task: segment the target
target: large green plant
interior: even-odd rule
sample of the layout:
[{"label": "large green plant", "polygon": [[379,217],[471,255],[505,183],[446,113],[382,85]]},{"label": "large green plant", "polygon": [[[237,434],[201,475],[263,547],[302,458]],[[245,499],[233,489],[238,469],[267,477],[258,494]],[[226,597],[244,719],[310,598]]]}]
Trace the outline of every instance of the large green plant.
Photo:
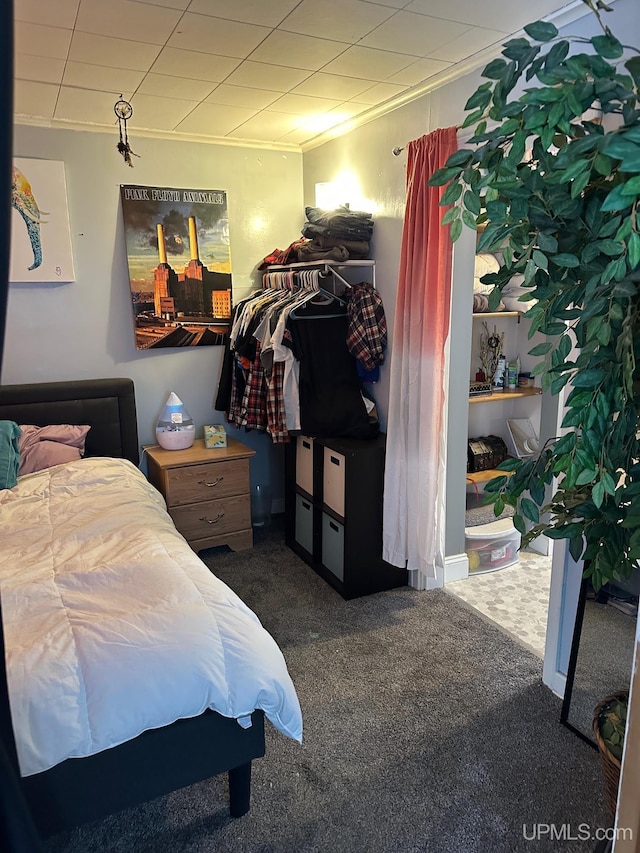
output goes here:
[{"label": "large green plant", "polygon": [[[482,280],[495,285],[489,311],[497,306],[501,290],[516,275],[523,275],[529,301],[530,337],[541,331],[548,339],[530,349],[530,355],[543,357],[533,372],[541,376],[542,388],[556,394],[569,384],[563,423],[569,431],[547,443],[535,459],[509,460],[498,467],[507,473],[487,484],[498,515],[507,503],[515,507],[514,524],[523,535],[523,545],[542,533],[553,539],[568,538],[572,557],[583,561],[596,589],[610,579],[628,576],[640,555],[640,469],[638,436],[640,329],[640,58],[636,49],[624,46],[603,23],[602,13],[610,10],[601,0],[585,0],[602,27],[601,36],[561,38],[553,23],[539,21],[524,28],[529,38],[514,38],[503,45],[502,56],[489,63],[481,74],[486,79],[467,102],[465,126],[475,126],[468,148],[457,150],[430,180],[432,186],[446,186],[440,203],[452,206],[442,221],[451,224],[451,238],[457,240],[464,226],[486,225],[478,240],[478,250],[499,252],[501,269]],[[549,502],[548,486],[558,483]]]}]

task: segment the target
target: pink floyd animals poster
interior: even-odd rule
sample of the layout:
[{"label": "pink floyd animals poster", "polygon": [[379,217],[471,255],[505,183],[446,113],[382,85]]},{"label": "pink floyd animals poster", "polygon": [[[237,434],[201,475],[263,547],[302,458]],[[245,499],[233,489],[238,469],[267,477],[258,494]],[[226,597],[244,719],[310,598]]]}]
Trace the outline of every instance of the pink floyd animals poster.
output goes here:
[{"label": "pink floyd animals poster", "polygon": [[137,350],[216,345],[224,344],[230,327],[232,283],[227,198],[226,191],[121,185],[121,195],[136,345]]}]

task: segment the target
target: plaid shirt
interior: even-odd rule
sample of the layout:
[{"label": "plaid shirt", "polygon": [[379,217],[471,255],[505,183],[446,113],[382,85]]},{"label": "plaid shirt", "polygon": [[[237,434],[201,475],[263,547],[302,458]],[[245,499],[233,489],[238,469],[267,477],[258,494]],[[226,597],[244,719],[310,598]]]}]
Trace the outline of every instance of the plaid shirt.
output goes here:
[{"label": "plaid shirt", "polygon": [[290,441],[290,437],[286,424],[286,414],[284,405],[283,380],[285,367],[284,362],[274,362],[270,376],[266,379],[267,385],[266,408],[268,422],[267,431],[274,443],[286,443]]},{"label": "plaid shirt", "polygon": [[384,362],[384,353],[387,343],[387,325],[383,305],[380,295],[370,283],[364,282],[352,286],[348,293],[347,313],[348,317],[347,346],[352,355],[357,358],[366,370],[373,370]]},{"label": "plaid shirt", "polygon": [[263,367],[260,356],[260,342],[256,340],[256,349],[255,356],[246,374],[246,381],[242,390],[239,382],[234,382],[230,409],[227,415],[227,421],[238,427],[244,426],[249,429],[267,430],[266,393],[266,381]]}]

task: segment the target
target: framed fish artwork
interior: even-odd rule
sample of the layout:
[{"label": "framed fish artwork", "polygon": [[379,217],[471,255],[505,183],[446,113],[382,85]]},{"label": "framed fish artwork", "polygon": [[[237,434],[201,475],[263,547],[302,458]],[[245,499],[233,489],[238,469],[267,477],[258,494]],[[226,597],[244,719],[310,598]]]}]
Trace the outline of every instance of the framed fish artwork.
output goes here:
[{"label": "framed fish artwork", "polygon": [[12,214],[11,229],[10,282],[46,283],[51,282],[70,282],[75,280],[67,199],[64,162],[60,161],[22,158],[14,158],[13,163],[11,197]]}]

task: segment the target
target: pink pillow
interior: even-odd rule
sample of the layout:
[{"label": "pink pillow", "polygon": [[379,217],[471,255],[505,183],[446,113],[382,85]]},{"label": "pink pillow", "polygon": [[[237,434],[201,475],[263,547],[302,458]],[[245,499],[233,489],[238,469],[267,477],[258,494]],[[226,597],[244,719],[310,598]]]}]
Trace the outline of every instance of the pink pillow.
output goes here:
[{"label": "pink pillow", "polygon": [[86,436],[91,426],[86,425],[70,425],[65,424],[40,427],[32,425],[21,425],[22,434],[19,438],[20,464],[19,469],[19,476],[24,475],[67,462],[79,460],[84,453]]}]

